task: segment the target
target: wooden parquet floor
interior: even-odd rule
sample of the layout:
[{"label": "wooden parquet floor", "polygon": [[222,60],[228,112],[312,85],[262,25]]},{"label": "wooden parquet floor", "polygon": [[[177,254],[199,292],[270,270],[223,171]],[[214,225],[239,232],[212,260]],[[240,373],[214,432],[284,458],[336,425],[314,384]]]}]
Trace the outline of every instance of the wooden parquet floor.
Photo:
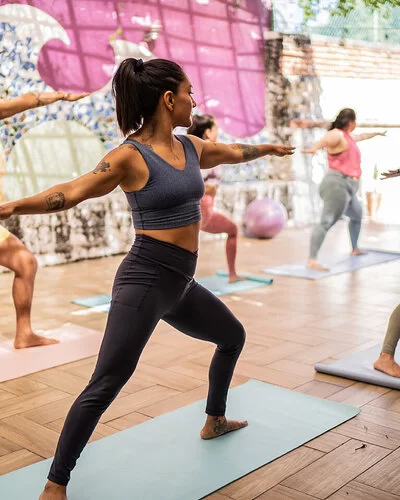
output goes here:
[{"label": "wooden parquet floor", "polygon": [[[309,500],[313,499],[392,500],[400,497],[400,392],[314,372],[313,363],[338,358],[382,341],[391,310],[398,304],[400,295],[400,260],[316,281],[276,277],[273,285],[222,298],[244,324],[247,332],[247,342],[235,372],[233,386],[253,378],[319,397],[363,407],[359,416],[209,496],[208,500]],[[203,398],[207,390],[207,371],[213,347],[182,335],[165,324],[160,324],[143,353],[136,373],[101,419],[91,439],[97,440]],[[88,381],[95,362],[95,356],[0,384],[0,475],[53,456],[64,418],[72,402]],[[113,276],[122,258],[119,256],[40,269],[38,273],[34,303],[33,320],[35,328],[48,329],[68,321],[103,331],[107,315],[98,313],[76,314],[81,308],[71,303],[74,298],[110,292]],[[288,229],[272,241],[240,239],[238,270],[255,273],[264,267],[306,260],[310,229]],[[392,250],[400,249],[400,232],[397,227],[364,226],[362,246]],[[0,274],[0,337],[13,338],[14,312],[11,299],[12,274]],[[204,276],[224,267],[224,241],[202,242],[197,276]],[[347,251],[349,246],[345,224],[340,223],[329,235],[321,255]]]}]

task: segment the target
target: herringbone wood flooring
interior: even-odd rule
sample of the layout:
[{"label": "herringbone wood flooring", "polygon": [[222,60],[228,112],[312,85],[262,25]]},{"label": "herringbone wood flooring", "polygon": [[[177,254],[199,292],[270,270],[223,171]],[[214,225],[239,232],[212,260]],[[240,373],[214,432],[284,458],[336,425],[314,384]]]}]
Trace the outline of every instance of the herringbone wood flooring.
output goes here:
[{"label": "herringbone wood flooring", "polygon": [[[250,377],[312,395],[363,407],[359,416],[211,495],[209,499],[309,500],[314,499],[393,500],[400,497],[400,392],[315,373],[313,367],[314,362],[339,358],[350,352],[366,348],[382,340],[390,313],[400,300],[400,261],[312,282],[305,280],[277,277],[273,285],[223,299],[246,326],[247,343],[236,370],[232,385],[242,384]],[[91,440],[99,439],[205,397],[207,389],[207,370],[213,347],[173,331],[168,325],[160,324],[145,350],[135,374],[102,418]],[[82,390],[91,374],[95,361],[93,357],[0,384],[0,475],[52,456],[66,414],[76,395]],[[115,271],[122,257],[118,256],[41,269],[38,273],[33,316],[35,328],[47,329],[69,321],[103,331],[106,314],[73,315],[80,308],[70,302],[74,298],[109,292]],[[259,272],[261,268],[306,259],[310,230],[287,230],[272,241],[240,239],[238,269],[247,272]],[[2,339],[13,337],[14,313],[11,298],[12,274],[0,274],[0,294],[1,306],[0,331]],[[365,225],[363,235],[364,246],[395,250],[400,248],[399,229]],[[197,276],[207,275],[224,266],[224,242],[219,240],[202,242]],[[339,224],[329,235],[322,255],[349,250],[345,224]]]}]

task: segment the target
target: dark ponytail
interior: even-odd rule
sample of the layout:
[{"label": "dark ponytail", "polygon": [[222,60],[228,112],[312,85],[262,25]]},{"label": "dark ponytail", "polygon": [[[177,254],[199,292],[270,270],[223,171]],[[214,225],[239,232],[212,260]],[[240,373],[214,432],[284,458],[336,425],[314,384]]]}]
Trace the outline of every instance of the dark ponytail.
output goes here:
[{"label": "dark ponytail", "polygon": [[214,126],[216,122],[214,116],[207,114],[201,115],[193,115],[193,121],[191,127],[187,131],[188,134],[194,135],[202,139],[203,139],[205,132],[210,129]]},{"label": "dark ponytail", "polygon": [[351,121],[355,122],[356,120],[356,114],[354,110],[350,108],[345,108],[340,111],[336,118],[334,122],[333,121],[329,130],[332,130],[336,128],[342,130],[346,128]]},{"label": "dark ponytail", "polygon": [[177,64],[171,61],[163,59],[155,59],[145,62],[140,59],[129,58],[123,61],[118,68],[114,76],[112,83],[112,88],[116,103],[116,110],[118,125],[125,136],[141,127],[144,121],[149,120],[153,117],[159,102],[160,98],[164,92],[171,91],[176,94],[180,84],[185,78],[185,74],[182,68]]}]

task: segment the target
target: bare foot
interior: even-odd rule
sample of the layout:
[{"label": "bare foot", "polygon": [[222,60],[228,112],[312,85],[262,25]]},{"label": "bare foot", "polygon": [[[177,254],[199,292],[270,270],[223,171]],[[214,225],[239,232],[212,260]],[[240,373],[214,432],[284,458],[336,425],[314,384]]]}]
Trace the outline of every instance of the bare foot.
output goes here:
[{"label": "bare foot", "polygon": [[351,251],[351,256],[358,256],[365,255],[368,253],[366,252],[361,250],[357,248],[355,249],[353,249],[352,253]]},{"label": "bare foot", "polygon": [[206,422],[203,428],[200,433],[201,438],[205,440],[212,439],[220,436],[227,433],[238,430],[248,425],[248,421],[237,421],[227,420],[224,416],[218,417],[207,416]]},{"label": "bare foot", "polygon": [[307,266],[309,269],[312,269],[327,272],[329,271],[329,269],[321,265],[316,259],[311,259],[311,257],[308,261]]},{"label": "bare foot", "polygon": [[247,279],[235,274],[230,276],[229,277],[228,283],[235,283],[240,281],[244,281]]},{"label": "bare foot", "polygon": [[66,487],[55,483],[51,481],[47,481],[47,482],[43,491],[39,498],[39,500],[67,500],[66,489]]},{"label": "bare foot", "polygon": [[393,357],[389,354],[385,353],[381,353],[379,358],[373,365],[375,369],[387,374],[393,377],[400,377],[400,366],[395,362]]},{"label": "bare foot", "polygon": [[49,338],[35,334],[32,332],[28,334],[17,334],[14,341],[14,348],[19,349],[31,347],[42,346],[54,344],[59,343],[59,341],[55,339]]}]

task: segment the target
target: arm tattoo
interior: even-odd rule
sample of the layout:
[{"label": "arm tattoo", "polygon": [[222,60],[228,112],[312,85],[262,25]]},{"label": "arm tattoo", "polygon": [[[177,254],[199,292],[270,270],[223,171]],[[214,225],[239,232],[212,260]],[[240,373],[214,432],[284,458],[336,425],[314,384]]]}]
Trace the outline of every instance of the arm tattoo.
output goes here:
[{"label": "arm tattoo", "polygon": [[243,158],[243,160],[248,161],[250,161],[258,158],[261,156],[259,148],[256,146],[247,145],[241,144],[234,144],[230,146],[230,147],[235,150],[239,150],[242,154]]},{"label": "arm tattoo", "polygon": [[50,212],[53,211],[63,209],[65,205],[65,197],[63,193],[61,192],[56,192],[46,197],[46,201],[47,209],[46,211]]},{"label": "arm tattoo", "polygon": [[34,92],[33,94],[35,97],[35,107],[39,107],[44,105],[44,103],[41,99],[40,97],[40,93],[38,92]]},{"label": "arm tattoo", "polygon": [[109,163],[102,160],[96,167],[93,171],[93,175],[94,174],[100,173],[98,172],[104,173],[108,172],[110,169],[110,165]]}]

